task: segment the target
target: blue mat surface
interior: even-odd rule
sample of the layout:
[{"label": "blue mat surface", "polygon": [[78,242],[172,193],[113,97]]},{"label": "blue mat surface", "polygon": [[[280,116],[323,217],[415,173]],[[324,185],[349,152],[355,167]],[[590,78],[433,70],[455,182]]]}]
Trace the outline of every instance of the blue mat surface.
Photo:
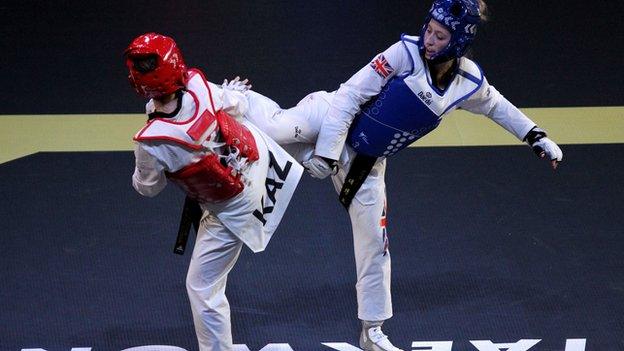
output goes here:
[{"label": "blue mat surface", "polygon": [[[477,350],[469,340],[490,340],[495,343],[512,343],[524,338],[543,340],[529,350],[564,350],[566,339],[587,339],[586,351],[624,350],[624,236],[624,167],[624,145],[565,145],[566,160],[556,173],[537,160],[526,147],[411,148],[388,162],[388,227],[393,265],[394,316],[385,326],[394,343],[408,351],[413,341],[453,341],[453,350]],[[40,153],[0,165],[2,243],[0,261],[0,351],[40,348],[50,351],[67,351],[81,346],[96,351],[120,350],[143,345],[172,345],[188,350],[197,349],[184,282],[189,257],[171,254],[183,195],[171,186],[155,199],[141,198],[129,184],[134,158],[131,152],[86,152],[82,153]],[[272,343],[288,343],[293,350],[332,350],[321,343],[333,342],[357,345],[358,323],[356,316],[354,268],[350,225],[329,181],[317,181],[305,176],[268,251],[256,255],[245,249],[230,277],[227,291],[231,302],[235,344],[244,344],[253,351]]]}]

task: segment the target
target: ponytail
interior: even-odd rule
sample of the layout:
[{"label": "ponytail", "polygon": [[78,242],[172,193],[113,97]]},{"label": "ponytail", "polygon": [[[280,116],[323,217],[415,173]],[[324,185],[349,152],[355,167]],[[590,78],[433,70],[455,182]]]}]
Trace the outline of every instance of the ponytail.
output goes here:
[{"label": "ponytail", "polygon": [[484,0],[478,0],[480,13],[480,20],[483,22],[485,22],[489,20],[489,14],[488,7]]}]

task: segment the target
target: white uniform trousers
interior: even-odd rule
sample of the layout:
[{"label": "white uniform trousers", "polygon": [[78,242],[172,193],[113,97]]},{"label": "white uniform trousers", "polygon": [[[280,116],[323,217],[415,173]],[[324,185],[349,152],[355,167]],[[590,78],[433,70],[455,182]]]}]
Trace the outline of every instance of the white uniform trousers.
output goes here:
[{"label": "white uniform trousers", "polygon": [[[368,177],[355,197],[348,211],[352,225],[357,277],[356,287],[358,303],[358,318],[367,321],[382,321],[392,317],[391,291],[390,286],[391,267],[390,254],[387,248],[387,241],[385,227],[385,215],[382,223],[386,202],[385,187],[385,159],[376,162]],[[303,99],[293,108],[283,109],[274,101],[260,94],[250,91],[247,96],[249,101],[249,108],[246,117],[290,153],[299,162],[309,159],[313,154],[318,133],[330,106],[334,94],[323,91],[311,93]],[[339,171],[332,179],[335,189],[339,193],[355,153],[346,145],[340,164]]]},{"label": "white uniform trousers", "polygon": [[233,347],[230,316],[230,306],[225,294],[227,276],[239,257],[243,242],[233,234],[212,214],[205,214],[201,221],[186,280],[186,287],[191,306],[200,351],[231,351]]},{"label": "white uniform trousers", "polygon": [[[357,278],[356,288],[358,305],[358,319],[366,321],[383,321],[392,317],[391,288],[391,261],[386,230],[386,211],[385,174],[386,162],[385,159],[376,162],[365,181],[356,194],[348,210],[352,226]],[[348,150],[350,160],[345,164],[340,165],[338,173],[331,178],[338,195],[351,166],[351,162],[355,154],[349,146],[345,146]]]}]

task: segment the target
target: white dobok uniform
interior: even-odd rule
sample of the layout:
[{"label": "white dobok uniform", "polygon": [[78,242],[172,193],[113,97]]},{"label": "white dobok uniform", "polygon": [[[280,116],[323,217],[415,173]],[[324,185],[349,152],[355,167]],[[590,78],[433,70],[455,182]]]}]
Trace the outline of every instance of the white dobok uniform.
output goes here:
[{"label": "white dobok uniform", "polygon": [[[213,202],[199,202],[203,212],[186,280],[187,290],[191,305],[198,342],[201,351],[232,350],[232,340],[229,303],[225,295],[227,276],[234,265],[244,243],[255,253],[264,250],[280,221],[304,169],[286,152],[262,132],[242,117],[248,106],[246,98],[243,93],[222,88],[207,81],[199,70],[192,69],[190,73],[186,88],[170,106],[159,107],[157,101],[150,100],[146,107],[148,115],[164,118],[153,118],[135,135],[136,145],[135,150],[136,166],[132,179],[134,188],[142,195],[155,196],[165,187],[169,175],[196,164],[209,155],[217,155],[221,163],[226,164],[239,174],[243,189],[233,197]],[[221,109],[246,127],[253,137],[259,156],[255,162],[249,162],[245,158],[226,152],[221,133],[223,129],[214,117]],[[205,183],[220,192],[219,179],[207,179]],[[281,183],[281,188],[264,186],[268,179],[272,182]],[[170,114],[162,113],[162,109],[173,109],[177,103],[178,108]]]},{"label": "white dobok uniform", "polygon": [[[332,178],[336,191],[340,192],[355,155],[361,151],[378,158],[348,210],[352,225],[357,275],[358,318],[367,321],[384,321],[392,316],[390,284],[390,257],[386,232],[386,198],[384,177],[387,158],[436,127],[443,117],[458,108],[488,117],[521,140],[536,125],[488,83],[479,66],[468,58],[460,57],[455,75],[444,92],[434,86],[426,63],[421,57],[416,43],[418,38],[404,35],[399,41],[378,55],[334,92],[316,92],[307,96],[294,107],[285,110],[269,99],[253,92],[249,93],[249,119],[277,142],[288,150],[301,162],[314,154],[339,161],[339,171]],[[430,122],[410,127],[410,123],[421,118],[425,114]],[[383,105],[390,105],[390,112],[385,117],[382,110]],[[377,136],[380,130],[386,130],[386,139]],[[409,116],[406,120],[394,122],[404,115]]]}]

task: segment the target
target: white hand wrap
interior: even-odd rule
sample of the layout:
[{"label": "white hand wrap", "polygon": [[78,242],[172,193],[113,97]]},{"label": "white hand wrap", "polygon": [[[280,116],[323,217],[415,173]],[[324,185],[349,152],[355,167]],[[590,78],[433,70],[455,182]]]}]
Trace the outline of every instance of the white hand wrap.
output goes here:
[{"label": "white hand wrap", "polygon": [[534,148],[538,147],[542,149],[544,154],[545,155],[541,157],[549,157],[550,160],[556,160],[557,162],[561,162],[563,156],[562,151],[558,145],[547,137],[543,137],[530,145]]}]

